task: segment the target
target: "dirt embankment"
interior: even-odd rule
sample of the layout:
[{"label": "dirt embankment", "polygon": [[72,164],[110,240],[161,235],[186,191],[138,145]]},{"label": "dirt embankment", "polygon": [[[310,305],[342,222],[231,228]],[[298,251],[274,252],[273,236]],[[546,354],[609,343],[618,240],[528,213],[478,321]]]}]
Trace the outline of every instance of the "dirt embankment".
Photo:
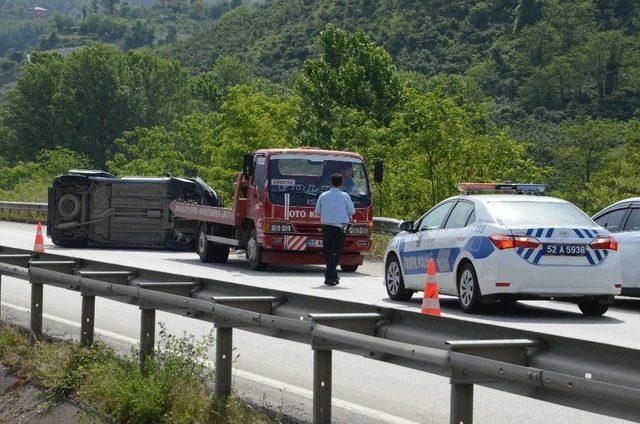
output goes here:
[{"label": "dirt embankment", "polygon": [[[29,378],[16,373],[11,373],[5,366],[0,366],[0,423],[27,423],[68,424],[86,422],[86,418],[82,408],[70,401],[52,404],[47,398],[43,391],[30,384]],[[84,415],[85,420],[81,420]]]}]

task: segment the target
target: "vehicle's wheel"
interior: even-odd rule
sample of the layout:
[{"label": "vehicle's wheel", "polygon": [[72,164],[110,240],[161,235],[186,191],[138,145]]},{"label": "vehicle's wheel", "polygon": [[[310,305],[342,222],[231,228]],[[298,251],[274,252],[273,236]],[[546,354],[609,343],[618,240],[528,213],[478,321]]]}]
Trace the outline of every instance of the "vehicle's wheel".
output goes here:
[{"label": "vehicle's wheel", "polygon": [[81,202],[78,196],[74,195],[70,193],[67,193],[60,198],[58,202],[58,211],[60,215],[63,219],[71,219],[76,218],[80,214],[81,206]]},{"label": "vehicle's wheel", "polygon": [[201,224],[199,228],[199,233],[197,245],[197,252],[200,258],[201,262],[206,263],[210,263],[214,261],[214,253],[213,244],[207,240],[207,224]]},{"label": "vehicle's wheel", "polygon": [[356,272],[359,266],[357,265],[340,265],[342,271],[344,272],[353,273],[351,272]]},{"label": "vehicle's wheel", "polygon": [[457,285],[459,301],[460,306],[465,312],[472,313],[480,312],[482,305],[480,300],[481,298],[481,294],[475,269],[471,263],[468,262],[463,264],[459,271]]},{"label": "vehicle's wheel", "polygon": [[261,271],[267,269],[267,264],[262,261],[262,248],[257,241],[257,237],[255,229],[251,231],[251,233],[247,245],[246,252],[246,256],[250,264],[251,270],[257,270]]},{"label": "vehicle's wheel", "polygon": [[393,300],[404,301],[410,300],[415,291],[406,289],[404,283],[399,261],[395,254],[391,254],[387,260],[385,272],[385,285],[389,298]]},{"label": "vehicle's wheel", "polygon": [[605,299],[586,299],[578,302],[578,306],[582,313],[586,316],[601,316],[606,313],[611,305],[611,302],[609,296]]}]

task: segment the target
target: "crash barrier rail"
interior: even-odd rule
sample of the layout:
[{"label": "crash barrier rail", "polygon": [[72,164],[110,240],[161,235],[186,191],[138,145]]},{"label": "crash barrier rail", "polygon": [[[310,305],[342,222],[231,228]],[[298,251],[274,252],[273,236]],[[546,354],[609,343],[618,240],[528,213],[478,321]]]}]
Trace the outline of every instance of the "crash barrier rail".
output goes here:
[{"label": "crash barrier rail", "polygon": [[640,422],[640,356],[637,350],[622,347],[445,317],[427,316],[411,311],[312,296],[193,276],[166,273],[112,263],[81,259],[67,253],[34,255],[31,251],[4,247],[0,251],[0,274],[28,280],[31,286],[30,331],[35,338],[42,334],[43,284],[52,285],[79,292],[82,297],[80,339],[82,345],[90,345],[94,339],[95,296],[99,296],[139,306],[141,312],[140,361],[153,353],[157,309],[214,323],[216,330],[216,395],[224,397],[231,393],[233,329],[238,328],[288,340],[309,343],[313,350],[313,423],[329,423],[331,419],[332,350],[340,350],[448,377],[451,384],[450,423],[473,423],[473,391],[476,384],[545,401]]},{"label": "crash barrier rail", "polygon": [[[0,201],[0,210],[21,211],[43,212],[47,212],[47,203],[16,202]],[[402,222],[394,218],[378,217],[374,217],[374,232],[380,233],[384,233],[392,235],[399,233],[398,225]]]},{"label": "crash barrier rail", "polygon": [[47,203],[23,202],[0,201],[0,210],[18,211],[45,212],[47,211]]}]

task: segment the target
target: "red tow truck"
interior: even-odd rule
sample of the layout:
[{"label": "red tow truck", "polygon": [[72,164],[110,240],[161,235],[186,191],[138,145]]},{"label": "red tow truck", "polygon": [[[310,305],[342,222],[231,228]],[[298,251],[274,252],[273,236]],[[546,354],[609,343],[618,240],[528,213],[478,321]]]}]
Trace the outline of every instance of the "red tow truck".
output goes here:
[{"label": "red tow truck", "polygon": [[209,206],[192,203],[174,202],[169,206],[175,216],[182,219],[199,221],[198,237],[196,250],[202,262],[226,263],[230,248],[244,249],[252,270],[265,270],[269,264],[301,265],[306,264],[324,264],[321,221],[314,211],[319,194],[328,189],[332,173],[342,173],[345,182],[344,189],[352,198],[356,211],[347,233],[343,255],[340,263],[342,271],[353,272],[363,263],[363,253],[372,248],[373,211],[370,187],[363,159],[356,153],[323,150],[314,148],[264,149],[244,157],[243,168],[234,185],[233,203],[231,208]]}]

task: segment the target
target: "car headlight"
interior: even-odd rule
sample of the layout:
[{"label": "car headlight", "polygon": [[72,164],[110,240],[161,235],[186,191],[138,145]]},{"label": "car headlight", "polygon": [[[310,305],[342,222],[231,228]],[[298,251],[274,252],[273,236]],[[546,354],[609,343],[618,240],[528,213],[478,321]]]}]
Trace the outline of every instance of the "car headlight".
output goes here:
[{"label": "car headlight", "polygon": [[289,223],[271,223],[270,228],[270,232],[283,233],[292,232],[292,225]]},{"label": "car headlight", "polygon": [[369,234],[369,230],[367,226],[350,226],[348,230],[348,234],[351,235],[360,235],[360,236]]}]

